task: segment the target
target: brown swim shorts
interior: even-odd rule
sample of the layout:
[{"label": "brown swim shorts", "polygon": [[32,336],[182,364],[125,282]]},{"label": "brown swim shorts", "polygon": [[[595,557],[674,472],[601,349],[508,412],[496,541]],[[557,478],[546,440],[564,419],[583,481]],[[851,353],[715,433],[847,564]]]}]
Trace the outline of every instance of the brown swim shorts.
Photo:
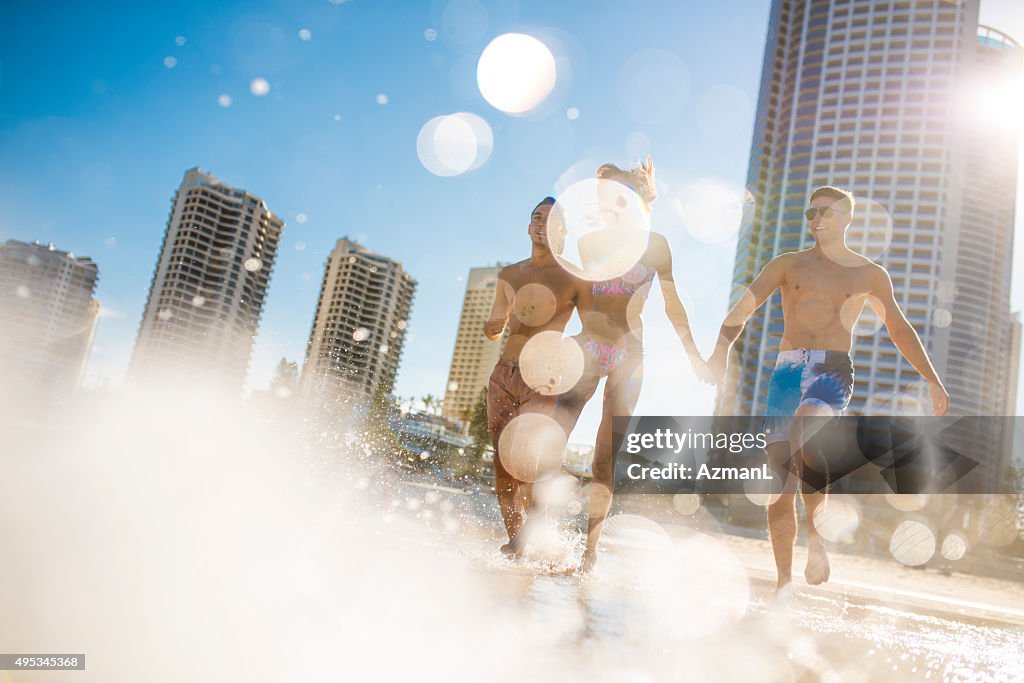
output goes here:
[{"label": "brown swim shorts", "polygon": [[538,393],[523,380],[517,361],[502,359],[496,365],[489,380],[487,393],[488,429],[494,438],[501,433],[514,418],[521,414],[531,412],[552,415],[556,404],[556,396],[550,396]]}]

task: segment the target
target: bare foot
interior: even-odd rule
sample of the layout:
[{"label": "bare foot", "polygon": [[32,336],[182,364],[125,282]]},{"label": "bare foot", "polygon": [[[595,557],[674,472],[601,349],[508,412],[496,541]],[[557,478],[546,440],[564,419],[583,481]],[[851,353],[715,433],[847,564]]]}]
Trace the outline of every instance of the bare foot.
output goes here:
[{"label": "bare foot", "polygon": [[596,548],[587,547],[584,552],[579,569],[579,573],[589,573],[595,566],[597,559],[597,552]]},{"label": "bare foot", "polygon": [[768,599],[767,603],[768,609],[786,612],[791,610],[798,604],[798,589],[788,580],[784,582],[780,580],[778,585],[772,596]]},{"label": "bare foot", "polygon": [[830,576],[830,567],[828,558],[823,541],[818,537],[813,537],[808,539],[808,554],[807,563],[805,569],[805,579],[809,585],[818,585],[827,582]]},{"label": "bare foot", "polygon": [[509,542],[500,547],[500,552],[511,559],[520,559],[524,554],[526,545],[525,540],[524,525]]},{"label": "bare foot", "polygon": [[500,550],[502,554],[513,559],[520,559],[525,553],[529,539],[536,526],[533,518],[526,518],[508,543],[501,546]]},{"label": "bare foot", "polygon": [[791,583],[791,577],[785,577],[779,576],[777,582],[775,593],[777,594],[785,590]]}]

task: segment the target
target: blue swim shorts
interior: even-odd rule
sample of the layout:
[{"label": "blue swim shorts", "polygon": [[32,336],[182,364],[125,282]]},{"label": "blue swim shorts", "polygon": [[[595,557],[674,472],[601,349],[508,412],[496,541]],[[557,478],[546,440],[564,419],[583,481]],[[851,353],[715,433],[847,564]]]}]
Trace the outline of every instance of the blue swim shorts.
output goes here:
[{"label": "blue swim shorts", "polygon": [[765,427],[766,440],[769,444],[787,440],[789,427],[799,406],[807,404],[838,415],[847,407],[851,399],[854,380],[852,361],[848,353],[837,351],[809,350],[801,348],[780,352],[769,382]]}]

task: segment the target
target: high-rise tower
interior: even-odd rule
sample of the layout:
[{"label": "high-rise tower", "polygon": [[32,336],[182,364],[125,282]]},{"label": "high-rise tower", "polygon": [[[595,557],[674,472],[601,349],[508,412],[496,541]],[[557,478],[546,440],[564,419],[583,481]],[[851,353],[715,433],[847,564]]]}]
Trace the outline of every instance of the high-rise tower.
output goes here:
[{"label": "high-rise tower", "polygon": [[71,253],[58,250],[51,244],[45,245],[10,240],[0,245],[0,375],[0,405],[34,409],[65,401],[78,390],[91,347],[99,311],[99,304],[93,297],[98,278],[98,266],[89,258],[77,257]]},{"label": "high-rise tower", "polygon": [[500,356],[508,335],[507,330],[500,340],[492,341],[486,338],[483,332],[484,324],[489,316],[494,301],[498,275],[501,267],[471,268],[468,277],[443,405],[443,415],[451,419],[464,420],[468,411],[475,406],[482,390],[486,387],[490,375]]},{"label": "high-rise tower", "polygon": [[[1009,292],[1018,143],[1012,132],[985,124],[975,103],[1020,69],[1021,48],[1008,37],[978,25],[978,1],[842,0],[772,0],[747,182],[757,204],[739,233],[734,272],[737,296],[773,256],[813,246],[802,212],[814,187],[828,184],[850,189],[859,199],[847,243],[888,269],[898,302],[921,337],[951,395],[952,413],[1000,415],[1006,402],[1010,343]],[[927,395],[916,372],[900,355],[868,308],[857,327],[853,351],[856,376],[851,412],[890,413],[928,411]],[[719,398],[719,413],[763,414],[769,378],[783,328],[781,302],[777,293],[753,316],[735,347],[729,390]]]},{"label": "high-rise tower", "polygon": [[327,260],[319,298],[302,373],[302,391],[306,394],[354,399],[358,403],[367,401],[381,387],[391,391],[399,365],[416,283],[398,262],[376,253],[347,238],[341,238]]},{"label": "high-rise tower", "polygon": [[130,379],[138,385],[154,380],[215,385],[231,392],[240,392],[246,374],[284,224],[261,199],[224,183],[196,168],[188,169],[173,199],[160,256],[155,270],[130,369]]}]

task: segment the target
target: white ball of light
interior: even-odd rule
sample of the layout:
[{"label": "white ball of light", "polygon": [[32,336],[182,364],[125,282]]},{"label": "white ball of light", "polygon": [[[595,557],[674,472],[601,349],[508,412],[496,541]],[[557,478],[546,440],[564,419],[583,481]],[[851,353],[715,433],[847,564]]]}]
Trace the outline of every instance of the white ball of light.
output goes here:
[{"label": "white ball of light", "polygon": [[270,83],[265,79],[261,77],[258,77],[251,80],[250,85],[250,91],[252,95],[259,97],[267,95],[271,89]]},{"label": "white ball of light", "polygon": [[556,65],[554,56],[548,47],[535,37],[520,33],[507,33],[497,37],[489,43],[482,53],[477,66],[477,81],[481,94],[495,108],[509,114],[523,114],[537,107],[553,90],[556,80]]},{"label": "white ball of light", "polygon": [[493,134],[487,122],[478,116],[463,111],[455,114],[433,118],[422,127],[417,139],[417,154],[424,167],[432,173],[439,176],[454,176],[478,168],[487,161],[493,148]]}]

